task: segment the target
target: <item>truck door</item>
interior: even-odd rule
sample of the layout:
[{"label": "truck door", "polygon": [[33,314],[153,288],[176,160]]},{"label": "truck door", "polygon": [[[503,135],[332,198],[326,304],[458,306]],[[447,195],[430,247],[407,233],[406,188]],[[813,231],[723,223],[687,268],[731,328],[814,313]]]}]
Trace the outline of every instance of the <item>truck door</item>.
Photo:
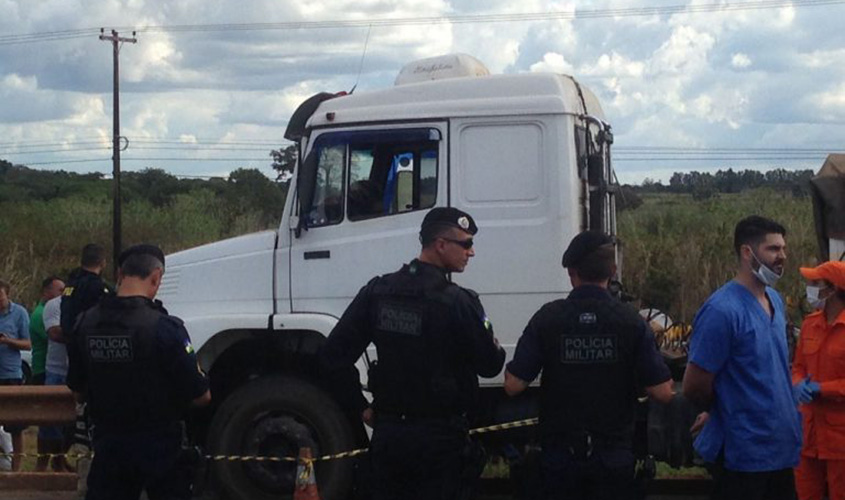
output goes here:
[{"label": "truck door", "polygon": [[395,271],[419,253],[418,230],[427,208],[446,204],[446,125],[440,123],[345,130],[329,130],[313,133],[297,180],[298,214],[297,227],[292,229],[290,264],[292,310],[324,313],[339,317],[360,288],[374,276]]}]

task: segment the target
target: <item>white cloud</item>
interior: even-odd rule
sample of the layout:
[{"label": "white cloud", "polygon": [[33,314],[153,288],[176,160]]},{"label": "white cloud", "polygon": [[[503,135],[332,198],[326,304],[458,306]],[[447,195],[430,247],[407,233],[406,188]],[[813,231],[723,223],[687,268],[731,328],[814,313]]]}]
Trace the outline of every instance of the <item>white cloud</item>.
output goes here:
[{"label": "white cloud", "polygon": [[4,77],[2,82],[3,84],[3,88],[8,90],[25,91],[35,91],[37,88],[37,79],[35,76],[23,77],[17,74],[13,73]]},{"label": "white cloud", "polygon": [[570,63],[566,61],[563,55],[557,53],[551,52],[544,55],[542,61],[532,64],[529,69],[532,72],[548,72],[572,75],[574,68]]},{"label": "white cloud", "polygon": [[579,68],[579,73],[592,76],[617,77],[628,77],[639,78],[643,76],[646,66],[642,61],[633,61],[615,51],[608,54],[602,54],[594,64],[588,64]]},{"label": "white cloud", "polygon": [[750,58],[746,54],[742,53],[734,53],[731,59],[731,65],[735,68],[743,69],[751,66],[752,62]]},{"label": "white cloud", "polygon": [[845,123],[845,83],[841,83],[836,86],[825,91],[816,94],[810,98],[822,119],[829,121],[835,121],[841,123]]},{"label": "white cloud", "polygon": [[[413,59],[460,51],[476,56],[494,72],[548,71],[572,74],[596,93],[616,131],[616,144],[715,147],[738,143],[748,147],[802,147],[810,139],[819,147],[840,142],[845,117],[845,41],[839,6],[793,7],[786,8],[592,19],[489,23],[440,23],[372,28],[358,92],[390,85],[401,67]],[[367,27],[350,29],[309,29],[176,33],[138,32],[138,44],[125,44],[120,53],[123,135],[204,144],[210,139],[280,141],[286,120],[301,101],[319,91],[349,90],[356,80]],[[93,27],[284,22],[348,19],[416,18],[462,14],[574,12],[575,1],[440,0],[424,3],[407,0],[256,0],[245,4],[224,0],[91,0],[0,0],[0,33],[28,33]],[[0,133],[9,141],[38,141],[72,142],[95,136],[111,144],[111,46],[94,36],[64,41],[0,46]],[[604,9],[646,6],[621,0],[578,2],[578,9]],[[181,173],[207,168],[190,162],[159,166]],[[661,166],[616,162],[628,175]],[[76,164],[61,168],[88,170],[98,165]],[[71,152],[50,159],[78,158],[81,153]],[[711,0],[689,0],[688,5],[710,4]],[[131,145],[126,157],[142,155]],[[177,151],[168,156],[195,154]]]},{"label": "white cloud", "polygon": [[655,74],[675,74],[687,79],[700,72],[708,69],[707,56],[716,43],[715,37],[709,33],[697,29],[691,26],[676,26],[671,35],[654,54],[648,71]]}]

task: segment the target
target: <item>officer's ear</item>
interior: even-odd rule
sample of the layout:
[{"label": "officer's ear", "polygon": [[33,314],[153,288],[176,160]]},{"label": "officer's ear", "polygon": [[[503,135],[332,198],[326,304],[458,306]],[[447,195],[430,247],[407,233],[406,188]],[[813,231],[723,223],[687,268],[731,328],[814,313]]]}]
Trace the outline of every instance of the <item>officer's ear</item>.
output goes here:
[{"label": "officer's ear", "polygon": [[164,271],[163,268],[155,268],[150,275],[151,285],[157,288],[161,283]]}]

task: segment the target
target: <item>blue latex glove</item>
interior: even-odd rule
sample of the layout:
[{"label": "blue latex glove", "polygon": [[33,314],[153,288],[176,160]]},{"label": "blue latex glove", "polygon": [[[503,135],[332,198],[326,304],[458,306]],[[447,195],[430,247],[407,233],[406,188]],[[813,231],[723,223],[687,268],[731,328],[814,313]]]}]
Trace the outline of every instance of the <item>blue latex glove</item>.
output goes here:
[{"label": "blue latex glove", "polygon": [[818,383],[811,380],[811,376],[808,376],[793,386],[793,394],[795,398],[799,403],[806,404],[814,400],[820,393],[820,387]]},{"label": "blue latex glove", "polygon": [[821,391],[820,386],[820,384],[814,381],[809,381],[808,385],[807,386],[811,392],[811,395],[813,400],[817,399],[820,395]]}]

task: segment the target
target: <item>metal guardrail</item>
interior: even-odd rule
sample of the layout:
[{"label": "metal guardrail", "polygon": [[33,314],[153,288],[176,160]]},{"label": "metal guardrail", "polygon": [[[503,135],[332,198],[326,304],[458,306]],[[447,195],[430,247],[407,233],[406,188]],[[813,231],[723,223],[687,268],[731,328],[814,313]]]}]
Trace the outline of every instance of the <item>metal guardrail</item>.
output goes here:
[{"label": "metal guardrail", "polygon": [[[71,391],[65,386],[0,386],[0,424],[7,426],[50,425],[65,425],[75,422],[76,417],[75,402]],[[0,472],[0,491],[19,490],[44,491],[77,490],[77,477],[76,473],[58,472],[13,472]],[[17,454],[24,450],[15,450]]]}]

